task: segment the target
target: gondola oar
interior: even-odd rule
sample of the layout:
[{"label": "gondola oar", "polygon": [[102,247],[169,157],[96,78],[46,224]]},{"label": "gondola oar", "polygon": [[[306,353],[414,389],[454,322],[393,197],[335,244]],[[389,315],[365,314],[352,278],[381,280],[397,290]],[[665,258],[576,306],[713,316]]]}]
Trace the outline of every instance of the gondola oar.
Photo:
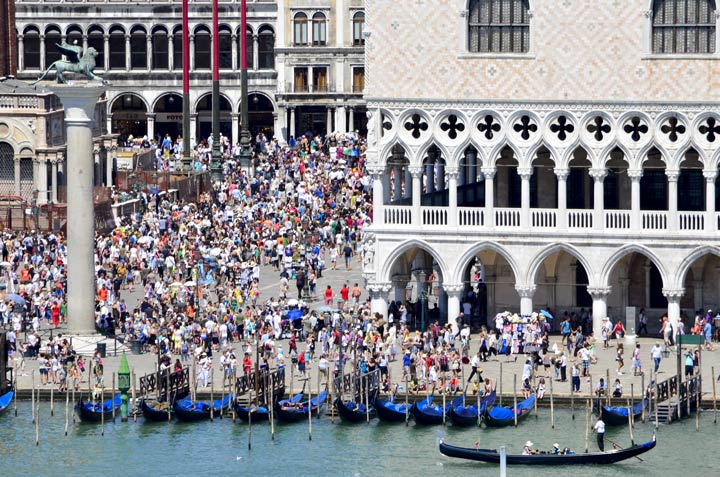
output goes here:
[{"label": "gondola oar", "polygon": [[[612,444],[614,448],[618,450],[622,450],[623,448],[615,442],[610,439],[606,437],[605,439]],[[637,459],[642,462],[644,462],[644,460],[637,456],[633,456]]]}]

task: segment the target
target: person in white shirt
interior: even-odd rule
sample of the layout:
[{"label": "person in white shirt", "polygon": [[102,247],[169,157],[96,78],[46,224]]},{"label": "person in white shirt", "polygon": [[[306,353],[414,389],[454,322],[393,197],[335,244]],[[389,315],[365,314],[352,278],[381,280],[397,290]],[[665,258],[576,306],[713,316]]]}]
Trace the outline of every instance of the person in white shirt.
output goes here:
[{"label": "person in white shirt", "polygon": [[598,447],[601,452],[604,452],[604,444],[605,422],[600,417],[593,428],[593,432],[597,433],[597,441]]}]

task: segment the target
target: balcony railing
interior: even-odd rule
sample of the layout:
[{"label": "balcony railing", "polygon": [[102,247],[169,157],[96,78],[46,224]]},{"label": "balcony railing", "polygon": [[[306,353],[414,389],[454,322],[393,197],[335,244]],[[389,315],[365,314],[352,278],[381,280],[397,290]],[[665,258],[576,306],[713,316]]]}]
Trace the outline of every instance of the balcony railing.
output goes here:
[{"label": "balcony railing", "polygon": [[[601,234],[604,230],[610,233],[625,233],[654,232],[661,233],[674,232],[703,233],[720,231],[720,212],[713,213],[714,220],[708,221],[708,212],[682,211],[676,213],[674,223],[668,211],[639,211],[637,229],[634,228],[631,210],[604,210],[597,225],[593,209],[568,209],[564,211],[556,209],[530,209],[529,224],[530,231],[534,230],[543,231],[564,229],[568,232],[594,230]],[[483,208],[458,207],[456,212],[457,216],[455,222],[460,229],[467,228],[478,230],[493,228],[504,230],[523,230],[522,208],[494,208],[490,217],[488,210]],[[445,229],[452,224],[450,208],[441,206],[421,206],[418,224],[424,228],[431,228]],[[413,225],[413,206],[385,205],[382,210],[385,225],[406,227]]]}]

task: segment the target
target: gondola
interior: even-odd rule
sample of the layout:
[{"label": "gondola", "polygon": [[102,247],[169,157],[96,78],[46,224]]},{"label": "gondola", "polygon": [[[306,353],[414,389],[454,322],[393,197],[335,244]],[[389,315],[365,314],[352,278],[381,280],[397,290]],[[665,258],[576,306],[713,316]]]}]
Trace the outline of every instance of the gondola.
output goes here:
[{"label": "gondola", "polygon": [[276,413],[280,421],[287,422],[297,422],[308,419],[308,412],[316,412],[324,403],[327,397],[327,390],[323,390],[319,395],[314,397],[309,401],[292,403],[288,400],[280,401],[276,407]]},{"label": "gondola", "polygon": [[404,422],[412,416],[410,410],[412,405],[403,403],[395,403],[393,399],[382,399],[376,398],[374,404],[378,416],[381,420],[389,422]]},{"label": "gondola", "polygon": [[1,396],[0,397],[0,415],[2,415],[9,407],[12,401],[14,395],[14,391],[10,391]]},{"label": "gondola", "polygon": [[[483,417],[485,413],[493,404],[497,393],[493,392],[484,397],[480,400],[479,411],[477,401],[468,398],[462,395],[457,397],[453,400],[451,405],[452,411],[451,416],[451,420],[454,426],[465,427],[479,425],[478,415]],[[463,399],[465,403],[463,406]]]},{"label": "gondola", "polygon": [[83,422],[100,422],[103,418],[107,421],[112,419],[113,412],[113,408],[118,412],[121,405],[121,400],[119,392],[111,399],[107,400],[101,404],[83,401],[82,396],[75,406],[75,408]]},{"label": "gondola", "polygon": [[[249,416],[252,412],[252,423],[270,421],[270,411],[269,407],[263,405],[257,406],[253,405],[245,406],[238,405],[236,407],[237,416],[242,420],[249,423],[250,418]],[[294,403],[300,402],[304,394],[297,394],[291,398],[292,399],[280,401],[282,403]]]},{"label": "gondola", "polygon": [[[427,398],[414,403],[411,409],[417,423],[428,425],[434,425],[443,424],[443,406],[432,404],[433,398],[432,396],[428,396]],[[448,418],[452,411],[452,402],[447,402],[445,406],[445,417]]]},{"label": "gondola", "polygon": [[369,406],[362,402],[358,403],[353,401],[343,401],[341,397],[338,397],[335,402],[335,405],[342,420],[352,423],[366,422],[369,416],[370,420],[375,417],[376,413],[375,408],[372,404]]},{"label": "gondola", "polygon": [[[205,402],[194,402],[190,399],[177,400],[173,407],[175,415],[180,421],[189,422],[194,422],[209,419],[211,414],[211,405]],[[213,411],[217,416],[223,408],[228,407],[233,398],[233,394],[229,394],[222,399],[213,401],[212,406]]]},{"label": "gondola", "polygon": [[532,411],[536,397],[534,393],[529,398],[517,403],[517,407],[515,410],[511,407],[494,407],[487,412],[484,420],[488,427],[503,427],[513,425],[515,421],[515,414],[517,411],[517,419],[519,423],[524,418]]},{"label": "gondola", "polygon": [[144,417],[147,422],[168,422],[174,415],[174,411],[172,406],[168,405],[168,403],[159,401],[150,401],[143,398],[140,403],[140,407]]},{"label": "gondola", "polygon": [[[507,455],[507,465],[579,465],[596,464],[603,465],[617,463],[637,456],[647,452],[654,448],[656,444],[655,434],[651,440],[642,444],[634,445],[625,449],[618,449],[602,452],[567,454],[543,454],[521,455]],[[451,457],[496,464],[500,462],[500,454],[497,450],[465,448],[450,445],[439,440],[439,450],[441,454]]]},{"label": "gondola", "polygon": [[[595,410],[602,418],[606,425],[613,426],[624,426],[628,425],[628,407],[601,406],[599,399],[595,406]],[[642,415],[643,409],[647,404],[647,400],[645,400],[636,404],[632,407],[633,419],[634,420],[640,419]]]}]

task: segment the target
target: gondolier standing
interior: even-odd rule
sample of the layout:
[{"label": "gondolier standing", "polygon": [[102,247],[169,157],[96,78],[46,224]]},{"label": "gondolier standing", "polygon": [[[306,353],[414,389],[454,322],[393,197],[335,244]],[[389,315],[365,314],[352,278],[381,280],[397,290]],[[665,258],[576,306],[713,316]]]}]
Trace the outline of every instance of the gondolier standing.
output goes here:
[{"label": "gondolier standing", "polygon": [[601,452],[604,452],[604,442],[605,424],[601,417],[599,418],[593,428],[593,432],[597,433],[597,441],[598,447]]}]

